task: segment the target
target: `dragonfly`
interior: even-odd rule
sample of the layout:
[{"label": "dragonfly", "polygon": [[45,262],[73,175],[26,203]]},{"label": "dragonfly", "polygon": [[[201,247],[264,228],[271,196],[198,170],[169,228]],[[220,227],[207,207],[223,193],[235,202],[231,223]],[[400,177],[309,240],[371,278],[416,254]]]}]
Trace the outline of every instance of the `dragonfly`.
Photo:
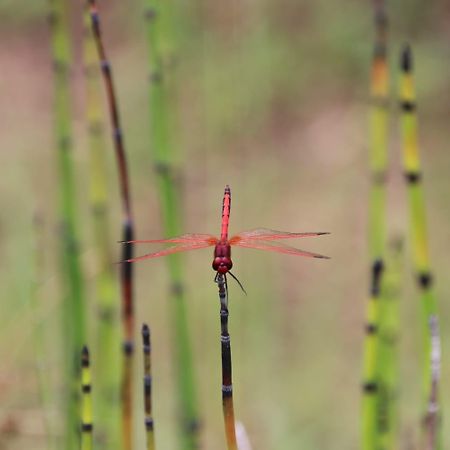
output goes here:
[{"label": "dragonfly", "polygon": [[240,282],[231,271],[233,264],[231,257],[231,246],[263,250],[286,254],[315,258],[328,259],[328,257],[320,254],[307,251],[286,245],[277,241],[289,239],[318,236],[329,234],[328,232],[287,232],[274,230],[266,228],[258,228],[241,232],[228,239],[228,234],[231,206],[231,188],[227,185],[224,191],[222,207],[222,217],[220,238],[209,234],[186,234],[171,238],[165,239],[139,240],[125,241],[124,244],[168,244],[172,246],[162,250],[125,260],[126,263],[132,263],[143,260],[166,256],[171,254],[210,247],[214,246],[214,255],[212,267],[216,274],[216,280],[219,275],[230,274],[245,292]]}]

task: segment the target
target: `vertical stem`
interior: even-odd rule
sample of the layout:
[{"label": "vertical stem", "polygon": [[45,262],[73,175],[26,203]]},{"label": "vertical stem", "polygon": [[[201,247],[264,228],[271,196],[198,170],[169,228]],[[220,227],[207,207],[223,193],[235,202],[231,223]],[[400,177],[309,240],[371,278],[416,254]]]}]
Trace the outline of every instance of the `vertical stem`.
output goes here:
[{"label": "vertical stem", "polygon": [[[402,137],[403,159],[405,178],[407,185],[410,216],[410,230],[413,253],[413,261],[416,273],[417,285],[421,294],[422,312],[423,346],[423,422],[426,434],[430,433],[430,422],[426,421],[427,415],[426,408],[431,395],[433,380],[432,368],[430,364],[430,357],[432,350],[429,323],[432,316],[437,317],[437,303],[433,287],[433,279],[430,267],[426,227],[425,200],[422,185],[422,177],[419,152],[415,89],[413,75],[413,65],[412,54],[409,46],[405,46],[401,54],[400,104],[402,113]],[[436,449],[442,448],[438,429]],[[438,398],[436,404],[440,403]],[[439,428],[439,423],[435,426]]]},{"label": "vertical stem", "polygon": [[[174,119],[173,102],[174,84],[171,79],[171,69],[174,63],[173,46],[174,36],[170,4],[155,0],[146,0],[146,10],[150,71],[149,105],[150,110],[151,145],[156,174],[165,235],[169,237],[180,234],[181,226],[181,211],[178,187],[176,183],[177,173],[174,163],[173,135],[175,127],[171,125]],[[183,284],[183,269],[180,255],[173,255],[167,259],[171,284],[171,301],[175,350],[175,358],[182,437],[182,446],[185,450],[198,448],[198,417],[192,357]]]},{"label": "vertical stem", "polygon": [[222,274],[217,274],[216,281],[218,285],[220,305],[221,339],[222,371],[222,392],[223,410],[225,430],[228,450],[237,450],[237,445],[234,413],[233,398],[232,373],[231,342],[228,330],[228,318],[229,314],[228,307],[228,294],[226,276]]},{"label": "vertical stem", "polygon": [[93,423],[92,400],[92,382],[89,353],[88,349],[85,345],[82,350],[81,361],[81,391],[82,395],[81,408],[81,450],[92,450],[93,446]]},{"label": "vertical stem", "polygon": [[154,424],[152,412],[152,386],[151,363],[151,352],[150,331],[148,326],[145,323],[142,328],[143,347],[144,367],[144,396],[145,418],[145,422],[147,450],[155,450],[154,433]]},{"label": "vertical stem", "polygon": [[77,215],[75,203],[75,184],[73,172],[70,85],[69,81],[70,65],[70,39],[68,25],[68,3],[64,0],[49,0],[50,11],[51,41],[54,75],[54,108],[55,138],[57,149],[57,160],[59,176],[60,212],[60,222],[59,226],[60,238],[61,264],[63,275],[63,303],[64,353],[67,357],[66,364],[65,387],[66,397],[65,449],[72,450],[77,446],[78,403],[79,399],[77,385],[79,369],[79,350],[85,341],[85,315],[83,279],[79,257],[79,248],[76,219]]},{"label": "vertical stem", "polygon": [[375,28],[376,32],[371,73],[371,96],[372,103],[370,113],[370,141],[369,154],[371,177],[371,183],[369,209],[369,250],[371,262],[371,285],[366,314],[366,334],[364,346],[362,443],[363,450],[371,450],[377,448],[380,393],[379,367],[380,361],[379,355],[380,347],[379,329],[380,311],[382,307],[382,280],[385,267],[385,215],[386,191],[385,186],[387,162],[388,88],[388,74],[386,41],[387,35],[387,19],[383,0],[374,1],[375,15]]},{"label": "vertical stem", "polygon": [[380,281],[383,267],[379,261],[373,264],[372,273],[372,278],[371,293],[366,314],[366,333],[364,355],[363,390],[363,444],[362,446],[363,450],[371,450],[376,448],[377,436],[378,403],[380,387],[378,378],[379,348],[379,318],[380,310],[379,305],[380,299],[381,285]]},{"label": "vertical stem", "polygon": [[118,442],[117,424],[118,416],[117,392],[119,383],[118,374],[118,365],[119,331],[117,327],[117,309],[116,302],[117,298],[113,260],[110,245],[112,241],[111,237],[109,219],[106,153],[106,147],[100,90],[100,74],[96,46],[90,23],[90,16],[87,8],[84,13],[84,47],[83,56],[84,60],[86,101],[85,108],[89,152],[90,174],[90,197],[94,245],[97,268],[95,281],[97,308],[97,355],[96,360],[97,400],[95,404],[97,415],[102,418],[96,429],[97,441],[95,445],[105,449],[117,448]]},{"label": "vertical stem", "polygon": [[369,157],[371,177],[371,184],[369,218],[369,247],[370,257],[374,260],[382,260],[385,251],[386,193],[386,175],[388,159],[388,126],[389,78],[387,56],[387,18],[384,6],[384,1],[375,1],[375,27],[376,31],[371,70],[371,104],[369,120]]},{"label": "vertical stem", "polygon": [[387,251],[386,257],[388,269],[383,280],[383,301],[380,313],[380,327],[379,331],[380,339],[380,368],[379,372],[380,386],[380,401],[378,407],[378,429],[379,433],[378,448],[383,449],[391,449],[398,448],[397,436],[398,412],[398,405],[399,365],[398,360],[399,314],[399,303],[401,287],[403,276],[403,247],[402,240],[398,237],[391,241]]},{"label": "vertical stem", "polygon": [[[103,45],[97,6],[95,0],[89,0],[92,29],[99,57],[108,100],[113,139],[118,168],[123,214],[122,233],[124,244],[122,257],[124,261],[133,258],[133,244],[128,241],[133,240],[134,232],[134,221],[132,216],[128,173],[125,147],[112,75],[112,70]],[[124,264],[120,265],[121,273],[122,309],[122,317],[124,333],[123,352],[123,365],[121,395],[122,399],[122,426],[123,450],[131,450],[133,446],[132,431],[132,394],[134,339],[133,270],[132,264]]]},{"label": "vertical stem", "polygon": [[430,362],[432,381],[430,394],[427,407],[427,414],[425,418],[426,433],[425,436],[425,450],[434,450],[437,448],[439,425],[439,411],[438,394],[440,378],[441,354],[439,323],[437,316],[432,315],[429,320],[429,324],[431,339],[431,347]]}]

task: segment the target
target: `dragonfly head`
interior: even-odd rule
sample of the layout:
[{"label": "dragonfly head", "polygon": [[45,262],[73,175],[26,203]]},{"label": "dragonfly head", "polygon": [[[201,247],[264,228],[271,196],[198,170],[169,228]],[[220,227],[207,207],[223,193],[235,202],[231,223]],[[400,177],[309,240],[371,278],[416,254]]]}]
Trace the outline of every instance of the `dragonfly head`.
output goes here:
[{"label": "dragonfly head", "polygon": [[216,256],[213,261],[212,266],[215,271],[221,274],[225,274],[232,268],[233,264],[231,260],[228,256]]}]

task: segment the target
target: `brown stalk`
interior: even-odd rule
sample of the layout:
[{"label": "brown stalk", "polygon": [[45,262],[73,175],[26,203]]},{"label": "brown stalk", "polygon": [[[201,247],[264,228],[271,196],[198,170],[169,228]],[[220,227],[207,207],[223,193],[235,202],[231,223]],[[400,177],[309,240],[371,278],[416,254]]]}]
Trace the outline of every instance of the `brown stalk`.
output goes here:
[{"label": "brown stalk", "polygon": [[[98,53],[108,101],[113,140],[118,168],[123,211],[122,228],[122,239],[126,242],[123,246],[122,260],[127,260],[133,258],[133,244],[128,242],[134,239],[134,223],[131,206],[128,171],[125,147],[114,86],[111,66],[107,57],[103,43],[96,0],[88,0],[90,12],[92,29]],[[122,407],[123,450],[132,450],[132,385],[133,363],[134,344],[133,340],[134,324],[133,297],[133,264],[120,264],[121,278],[122,308],[122,316],[124,333],[123,350],[123,374],[121,391]]]}]

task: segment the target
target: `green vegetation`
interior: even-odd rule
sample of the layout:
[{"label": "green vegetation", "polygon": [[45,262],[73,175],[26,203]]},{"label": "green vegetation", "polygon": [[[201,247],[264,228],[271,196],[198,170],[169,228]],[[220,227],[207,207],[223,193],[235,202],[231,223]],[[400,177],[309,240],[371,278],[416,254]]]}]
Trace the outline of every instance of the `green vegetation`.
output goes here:
[{"label": "green vegetation", "polygon": [[79,370],[78,353],[86,339],[85,332],[85,312],[84,285],[79,256],[79,243],[77,235],[78,226],[75,193],[75,185],[73,163],[72,127],[69,77],[70,69],[70,36],[68,26],[68,15],[67,2],[63,0],[51,0],[49,21],[51,29],[51,38],[54,78],[54,125],[56,149],[56,155],[59,177],[60,216],[59,225],[61,263],[60,267],[63,299],[63,318],[62,322],[63,352],[66,356],[65,395],[64,401],[66,412],[66,436],[65,449],[71,450],[76,448],[76,439],[75,435],[78,413],[78,397],[76,388]]},{"label": "green vegetation", "polygon": [[85,81],[85,110],[90,172],[90,207],[92,219],[92,242],[96,260],[94,293],[95,299],[96,339],[96,383],[98,387],[95,405],[96,415],[103,418],[96,428],[96,448],[117,449],[118,442],[117,423],[119,411],[118,405],[119,367],[118,349],[120,340],[118,323],[118,294],[116,285],[112,247],[114,241],[112,237],[108,196],[108,174],[107,155],[101,83],[97,52],[91,26],[90,14],[86,7],[84,14],[84,46],[83,50]]},{"label": "green vegetation", "polygon": [[[383,288],[384,275],[386,268],[385,250],[386,220],[386,180],[388,145],[388,110],[389,92],[387,56],[387,17],[383,2],[377,2],[375,6],[375,24],[376,34],[374,46],[371,75],[371,98],[372,104],[370,114],[370,135],[369,140],[371,189],[369,207],[369,255],[371,263],[370,296],[367,307],[363,383],[362,449],[367,450],[374,450],[380,448],[379,439],[381,434],[380,429],[380,408],[386,409],[389,404],[382,405],[383,401],[382,396],[385,391],[385,386],[381,379],[383,369],[380,356],[381,346],[380,338],[381,314],[385,302]],[[389,412],[385,411],[386,417],[390,417]]]},{"label": "green vegetation", "polygon": [[[431,362],[432,348],[432,331],[429,324],[432,319],[438,323],[438,311],[436,297],[433,286],[433,278],[430,267],[427,230],[426,225],[425,198],[423,190],[418,137],[418,127],[416,111],[417,106],[413,73],[413,61],[410,47],[406,46],[402,51],[400,63],[401,70],[400,85],[400,102],[402,114],[402,141],[404,172],[407,184],[412,255],[417,285],[421,296],[423,339],[423,360],[422,364],[423,374],[422,380],[423,392],[423,415],[422,419],[425,432],[424,442],[434,442],[433,446],[425,448],[439,449],[443,447],[440,438],[439,425],[435,425],[435,412],[431,411],[432,418],[430,420],[429,401],[436,395],[432,392],[433,380],[433,366]],[[439,401],[436,397],[434,407],[440,409]]]},{"label": "green vegetation", "polygon": [[[112,75],[112,69],[104,47],[100,25],[100,19],[95,0],[89,0],[92,34],[98,54],[98,58],[103,76],[108,103],[114,149],[116,155],[122,206],[122,226],[123,248],[122,257],[123,261],[130,259],[133,254],[134,224],[134,217],[132,213],[127,157],[115,88]],[[134,339],[134,283],[133,270],[130,264],[122,263],[120,267],[120,275],[122,299],[122,318],[123,328],[121,396],[122,416],[122,450],[132,450],[133,446],[133,393]]]},{"label": "green vegetation", "polygon": [[92,394],[92,377],[91,373],[89,351],[87,347],[85,346],[82,351],[81,358],[81,444],[80,446],[81,450],[93,450],[93,417]]},{"label": "green vegetation", "polygon": [[[175,91],[173,68],[177,55],[174,49],[176,42],[173,31],[174,23],[174,16],[169,3],[147,1],[145,13],[148,40],[150,69],[149,82],[150,132],[150,146],[154,163],[164,234],[167,238],[180,235],[183,229],[179,187],[176,182],[179,172],[176,165],[173,147],[176,136],[177,127],[174,101]],[[171,255],[167,260],[170,278],[169,299],[171,311],[176,373],[179,402],[180,427],[183,443],[181,448],[190,449],[197,448],[198,413],[197,409],[191,345],[187,313],[182,258],[178,255]]]}]

